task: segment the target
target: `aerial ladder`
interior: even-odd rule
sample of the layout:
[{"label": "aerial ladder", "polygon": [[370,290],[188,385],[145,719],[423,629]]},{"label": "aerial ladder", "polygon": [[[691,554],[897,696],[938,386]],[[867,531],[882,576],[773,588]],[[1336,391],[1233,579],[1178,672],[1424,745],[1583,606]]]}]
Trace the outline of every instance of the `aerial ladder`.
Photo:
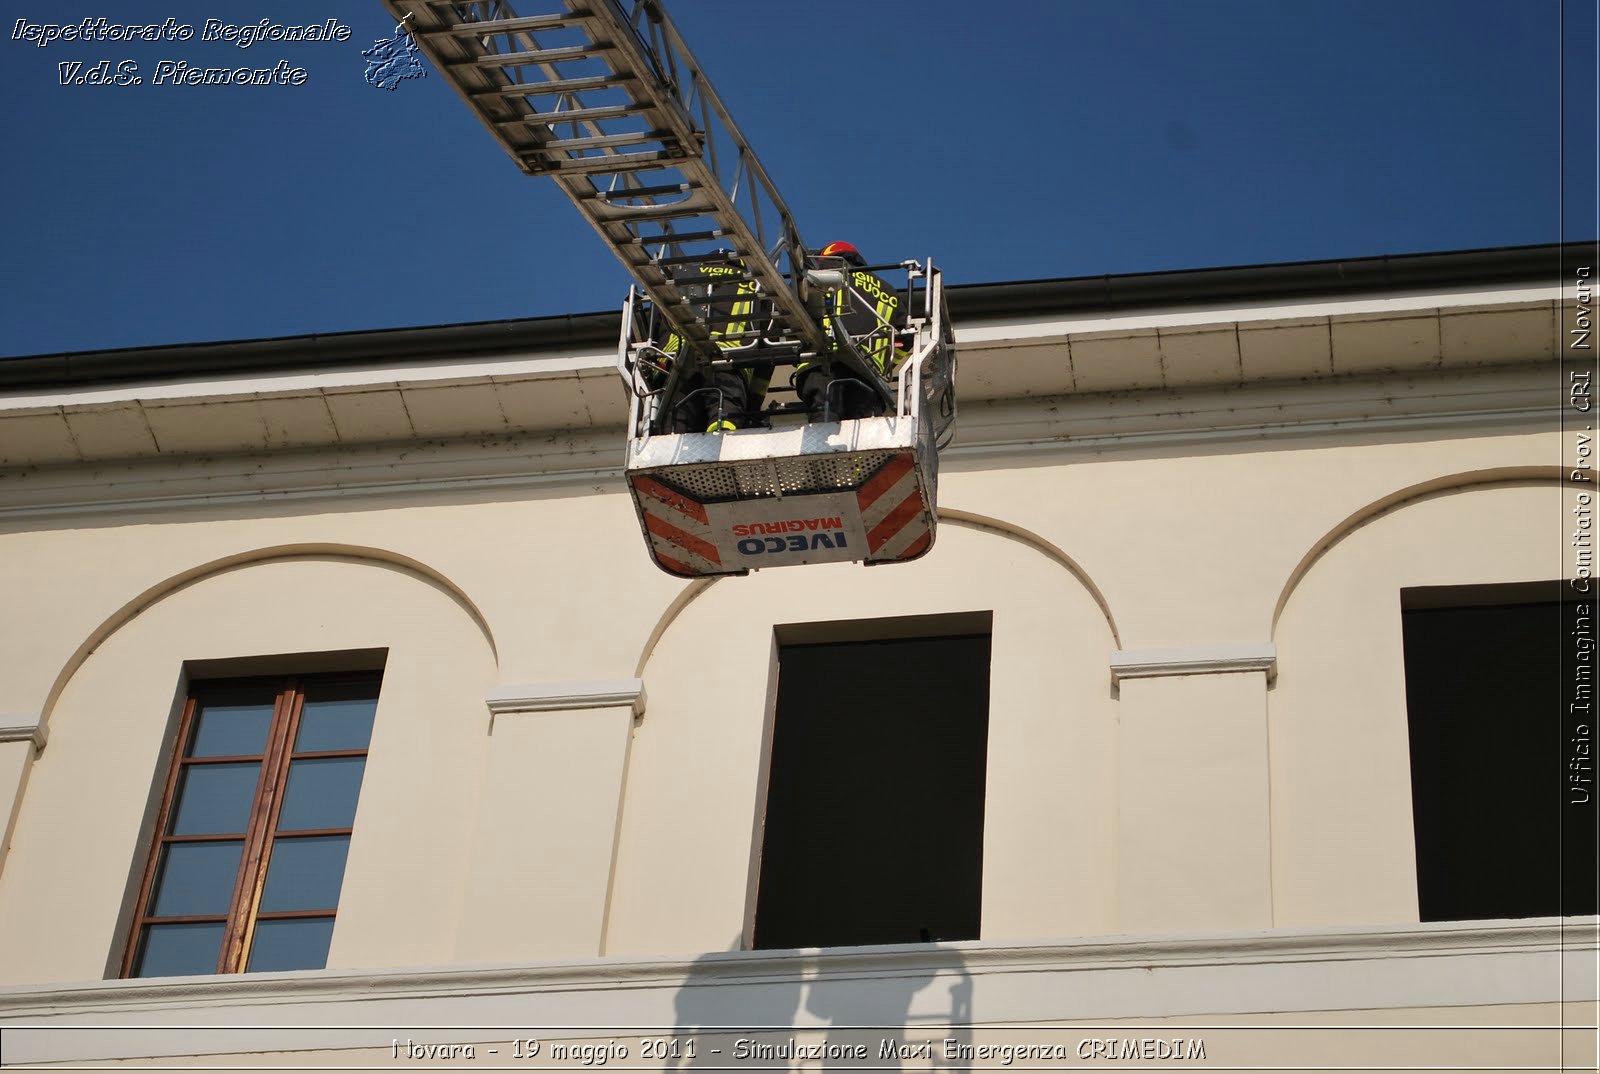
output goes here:
[{"label": "aerial ladder", "polygon": [[[936,535],[937,453],[955,432],[954,343],[940,273],[928,259],[872,268],[904,275],[905,327],[881,324],[853,337],[838,312],[871,302],[853,284],[850,270],[809,252],[784,201],[657,0],[518,0],[519,13],[507,0],[383,0],[423,53],[526,174],[552,177],[626,267],[634,281],[623,310],[617,366],[630,402],[625,473],[645,540],[658,567],[685,578],[742,573],[763,567],[835,561],[902,562],[926,554]],[[691,385],[706,385],[715,371],[775,368],[779,375],[804,363],[842,366],[880,396],[883,415],[849,420],[806,421],[804,402],[773,400],[731,433],[673,432],[673,417]],[[865,352],[869,335],[891,331],[903,360],[891,384],[874,372]],[[709,267],[719,275],[718,287],[695,284]]]}]

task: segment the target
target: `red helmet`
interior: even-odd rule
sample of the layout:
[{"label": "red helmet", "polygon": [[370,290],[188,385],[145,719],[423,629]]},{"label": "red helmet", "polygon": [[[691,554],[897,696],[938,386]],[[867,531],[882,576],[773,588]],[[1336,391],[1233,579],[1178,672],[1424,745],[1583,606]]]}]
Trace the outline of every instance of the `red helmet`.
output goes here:
[{"label": "red helmet", "polygon": [[827,244],[820,252],[820,256],[827,257],[841,257],[850,263],[862,268],[867,263],[855,246],[847,242],[840,241]]}]

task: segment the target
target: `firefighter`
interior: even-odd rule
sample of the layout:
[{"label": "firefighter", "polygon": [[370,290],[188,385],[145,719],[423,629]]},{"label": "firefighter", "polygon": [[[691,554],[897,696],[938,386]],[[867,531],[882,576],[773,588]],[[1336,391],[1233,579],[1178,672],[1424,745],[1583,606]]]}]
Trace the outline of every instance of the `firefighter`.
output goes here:
[{"label": "firefighter", "polygon": [[[846,288],[828,295],[822,320],[825,331],[834,332],[834,320],[855,341],[858,348],[882,381],[891,381],[906,353],[898,339],[908,320],[903,297],[878,276],[866,270],[866,261],[855,246],[847,242],[831,242],[813,257],[814,267],[834,268],[836,259],[845,265]],[[876,416],[883,412],[883,401],[875,389],[842,363],[834,362],[830,370],[824,363],[807,362],[797,366],[794,385],[801,400],[807,404],[809,420],[815,422]]]},{"label": "firefighter", "polygon": [[[716,433],[737,430],[759,411],[772,377],[771,363],[734,369],[707,369],[688,378],[672,402],[669,429],[675,433],[700,432]],[[725,263],[704,263],[679,269],[673,279],[690,300],[704,300],[697,312],[711,329],[711,337],[724,356],[752,348],[759,339],[746,335],[759,329],[755,322],[757,283],[746,276],[741,262],[731,256]],[[683,342],[674,332],[662,348],[667,355],[676,357]],[[734,298],[733,302],[711,300]]]}]

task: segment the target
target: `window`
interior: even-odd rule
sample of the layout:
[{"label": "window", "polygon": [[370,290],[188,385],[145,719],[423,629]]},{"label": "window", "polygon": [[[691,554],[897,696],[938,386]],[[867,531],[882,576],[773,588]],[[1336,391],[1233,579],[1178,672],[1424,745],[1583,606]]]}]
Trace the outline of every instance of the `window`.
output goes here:
[{"label": "window", "polygon": [[1589,713],[1571,708],[1562,688],[1563,648],[1570,649],[1580,605],[1559,599],[1559,586],[1551,585],[1412,589],[1403,592],[1403,630],[1420,916],[1424,922],[1596,914],[1595,804],[1572,799],[1567,771],[1574,755],[1588,763]]},{"label": "window", "polygon": [[986,634],[782,645],[754,935],[756,949],[969,940],[979,936],[991,636]]},{"label": "window", "polygon": [[197,682],[183,708],[176,747],[139,896],[123,976],[138,977],[320,968],[325,965],[378,696],[379,675],[365,673]]}]

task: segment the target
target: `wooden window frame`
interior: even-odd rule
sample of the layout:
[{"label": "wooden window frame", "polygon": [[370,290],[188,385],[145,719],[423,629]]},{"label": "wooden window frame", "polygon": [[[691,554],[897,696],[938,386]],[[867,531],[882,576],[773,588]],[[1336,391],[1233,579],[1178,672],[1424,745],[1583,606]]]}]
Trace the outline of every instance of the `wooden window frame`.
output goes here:
[{"label": "wooden window frame", "polygon": [[[222,922],[225,926],[215,974],[246,973],[257,922],[289,919],[336,918],[337,906],[330,910],[259,911],[272,849],[278,837],[351,836],[353,827],[279,832],[278,825],[291,762],[312,759],[368,756],[369,749],[293,752],[305,701],[307,684],[341,680],[371,680],[375,694],[381,683],[381,672],[353,672],[327,674],[217,679],[192,683],[184,704],[154,832],[148,851],[120,973],[121,978],[132,977],[147,925]],[[243,839],[244,846],[227,914],[175,916],[151,916],[151,900],[164,849],[174,843]],[[169,834],[177,789],[185,769],[192,766],[259,761],[261,767],[244,833]],[[187,757],[197,713],[208,691],[252,685],[267,686],[278,686],[262,755]]]}]

